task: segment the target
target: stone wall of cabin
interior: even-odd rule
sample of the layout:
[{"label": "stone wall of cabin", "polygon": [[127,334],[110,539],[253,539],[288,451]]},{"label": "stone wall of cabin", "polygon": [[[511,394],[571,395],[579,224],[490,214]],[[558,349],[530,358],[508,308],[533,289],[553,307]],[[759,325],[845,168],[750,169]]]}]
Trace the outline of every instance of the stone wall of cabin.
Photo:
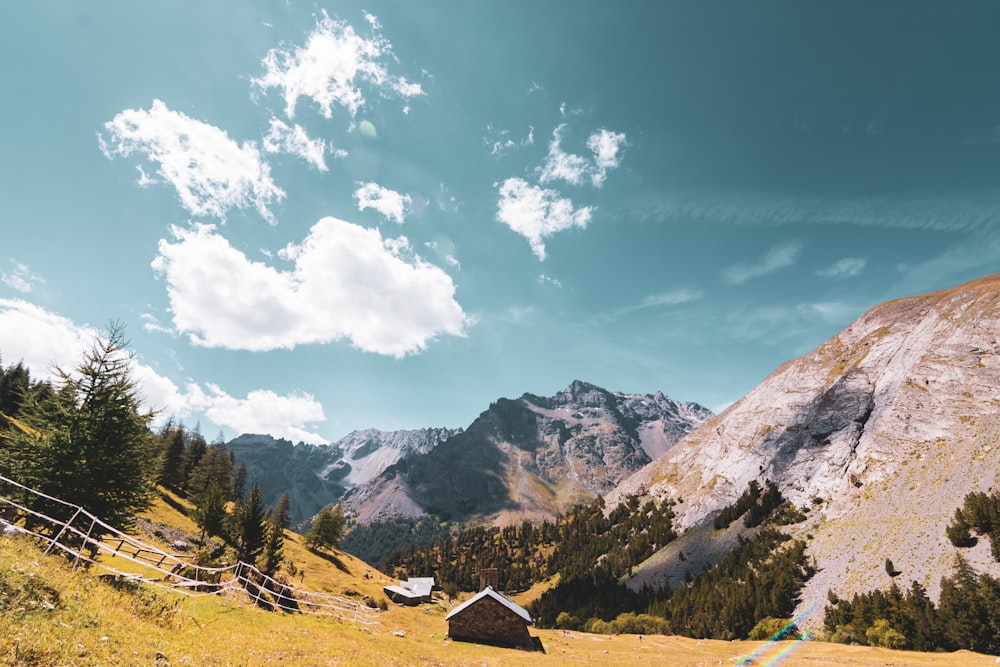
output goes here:
[{"label": "stone wall of cabin", "polygon": [[522,648],[532,648],[532,641],[525,622],[520,616],[492,598],[485,597],[449,620],[449,636],[454,640],[470,641]]}]

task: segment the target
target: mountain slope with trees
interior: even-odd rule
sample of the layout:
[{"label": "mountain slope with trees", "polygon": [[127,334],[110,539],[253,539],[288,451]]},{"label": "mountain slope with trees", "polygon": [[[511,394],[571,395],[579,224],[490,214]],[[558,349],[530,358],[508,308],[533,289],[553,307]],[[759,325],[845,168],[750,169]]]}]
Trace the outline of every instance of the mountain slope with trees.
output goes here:
[{"label": "mountain slope with trees", "polygon": [[[808,556],[816,561],[818,572],[805,586],[800,610],[815,604],[810,621],[816,627],[828,589],[845,598],[887,585],[886,558],[906,581],[915,581],[937,600],[942,578],[950,572],[955,551],[944,532],[968,492],[985,492],[998,485],[1000,426],[997,392],[1000,382],[1000,275],[992,275],[945,291],[899,299],[875,307],[817,349],[783,365],[740,401],[674,446],[668,453],[628,479],[608,497],[609,506],[638,491],[652,498],[684,498],[677,506],[678,528],[683,531],[712,519],[716,513],[734,502],[751,481],[773,480],[794,506],[814,508],[796,536],[810,536]],[[977,570],[994,575],[1000,573],[985,543],[969,550],[966,557]]]}]

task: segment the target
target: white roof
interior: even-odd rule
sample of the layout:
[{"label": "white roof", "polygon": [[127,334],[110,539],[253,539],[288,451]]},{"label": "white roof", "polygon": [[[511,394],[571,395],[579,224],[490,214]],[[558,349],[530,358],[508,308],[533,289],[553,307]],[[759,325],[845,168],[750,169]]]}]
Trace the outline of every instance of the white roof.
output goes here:
[{"label": "white roof", "polygon": [[434,586],[434,577],[413,578],[411,577],[405,582],[401,582],[398,586],[394,585],[384,586],[384,590],[411,599],[423,597],[430,597]]},{"label": "white roof", "polygon": [[401,582],[401,586],[412,591],[415,595],[430,596],[434,585],[434,577],[428,577],[416,578],[410,577],[407,582]]},{"label": "white roof", "polygon": [[509,609],[530,624],[533,623],[529,613],[523,608],[502,594],[496,591],[495,592],[492,587],[488,586],[468,600],[451,611],[444,619],[448,620],[455,616],[485,597],[490,597]]}]

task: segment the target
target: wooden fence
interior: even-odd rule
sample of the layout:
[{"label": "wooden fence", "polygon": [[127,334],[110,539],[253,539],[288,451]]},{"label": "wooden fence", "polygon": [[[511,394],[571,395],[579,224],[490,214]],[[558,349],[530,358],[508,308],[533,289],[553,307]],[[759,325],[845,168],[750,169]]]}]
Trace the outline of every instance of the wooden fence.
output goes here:
[{"label": "wooden fence", "polygon": [[[215,595],[227,600],[240,600],[247,593],[255,605],[267,609],[332,617],[368,626],[378,624],[378,610],[346,597],[300,589],[280,582],[262,572],[253,565],[241,561],[224,567],[208,567],[197,564],[191,555],[168,552],[106,524],[84,508],[29,488],[11,479],[0,476],[0,535],[16,534],[29,535],[45,544],[45,553],[61,552],[77,566],[82,562],[116,577],[169,590],[189,597]],[[125,560],[136,565],[136,572],[126,572],[101,561],[101,555]],[[56,519],[35,508],[53,503],[71,517],[67,520]],[[240,595],[225,595],[237,590]]]}]

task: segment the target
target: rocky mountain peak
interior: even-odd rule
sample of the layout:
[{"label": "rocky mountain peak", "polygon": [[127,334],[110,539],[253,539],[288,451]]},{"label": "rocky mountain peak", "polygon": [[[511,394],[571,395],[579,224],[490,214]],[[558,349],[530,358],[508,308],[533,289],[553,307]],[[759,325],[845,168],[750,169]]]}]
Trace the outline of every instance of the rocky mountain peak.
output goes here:
[{"label": "rocky mountain peak", "polygon": [[395,514],[430,514],[446,519],[464,519],[473,515],[493,517],[499,523],[518,523],[524,519],[551,519],[574,504],[611,491],[619,481],[651,460],[652,456],[668,449],[683,435],[712,415],[698,405],[677,403],[661,394],[644,396],[613,393],[589,383],[575,381],[551,398],[525,394],[518,399],[498,398],[465,431],[450,438],[425,454],[406,456],[372,483],[348,493],[347,502],[363,520]]}]

